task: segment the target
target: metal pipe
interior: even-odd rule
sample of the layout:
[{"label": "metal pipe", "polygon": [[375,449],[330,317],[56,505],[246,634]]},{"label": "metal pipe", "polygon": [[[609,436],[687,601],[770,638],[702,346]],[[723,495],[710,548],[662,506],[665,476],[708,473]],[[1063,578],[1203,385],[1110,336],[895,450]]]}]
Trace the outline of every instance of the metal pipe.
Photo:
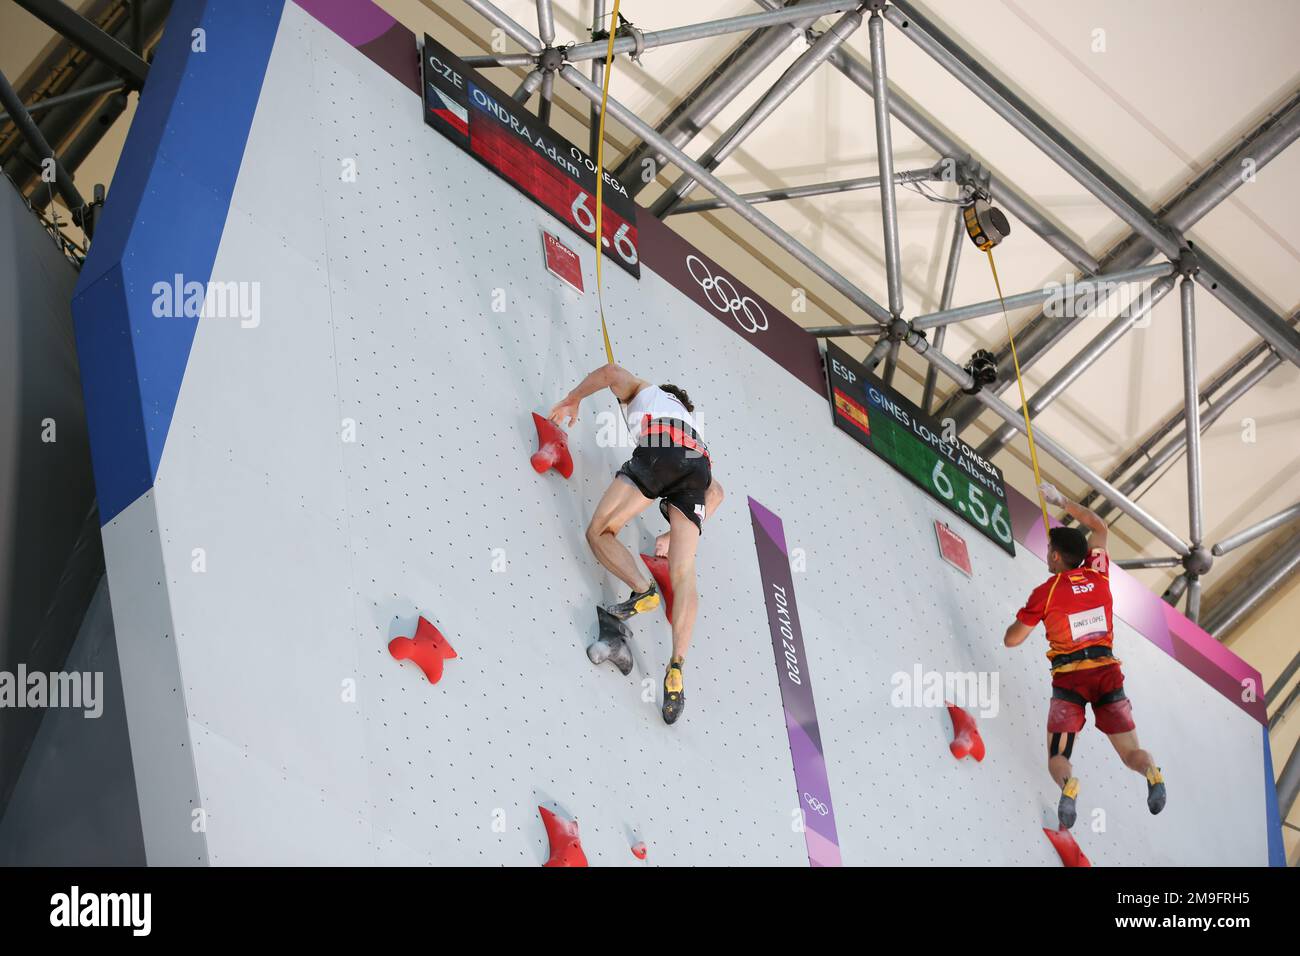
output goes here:
[{"label": "metal pipe", "polygon": [[[77,171],[65,143],[75,136],[85,142],[92,138],[89,124],[96,124],[114,111],[98,109],[100,98],[94,97],[64,104],[50,109],[41,118],[40,126],[47,142],[59,145],[59,152],[66,168],[75,175]],[[64,38],[54,44],[36,67],[37,72],[54,68],[65,81],[62,88],[67,92],[119,78],[111,67],[99,60],[82,54],[71,41]],[[39,181],[40,168],[30,162],[30,150],[16,148],[23,141],[13,136],[0,154],[5,170],[23,192],[28,194],[33,210],[43,211],[53,198],[49,189],[32,190]],[[150,40],[162,31],[170,4],[167,0],[145,0],[142,11],[142,31],[147,49]],[[130,43],[128,18],[119,16],[110,32],[124,43]]]},{"label": "metal pipe", "polygon": [[144,44],[142,14],[143,0],[129,0],[131,20],[131,48],[139,57],[144,58]]},{"label": "metal pipe", "polygon": [[[589,107],[589,155],[594,158],[599,153],[600,115],[598,106],[592,103]],[[605,0],[593,0],[593,8],[592,31],[593,36],[602,30],[607,11]],[[590,78],[593,84],[603,86],[604,61],[600,58],[592,58],[590,69]]]},{"label": "metal pipe", "polygon": [[1278,585],[1300,565],[1300,534],[1293,537],[1274,553],[1249,577],[1233,587],[1229,592],[1215,601],[1208,611],[1203,626],[1217,639],[1221,641],[1260,603],[1268,597]]},{"label": "metal pipe", "polygon": [[[1227,405],[1242,393],[1225,402],[1217,396],[1224,386],[1259,357],[1270,350],[1267,343],[1260,341],[1247,350],[1215,376],[1200,393],[1200,401],[1212,412],[1215,400]],[[1155,446],[1184,422],[1184,414],[1181,408],[1164,420],[1158,427],[1107,474],[1107,480],[1114,482],[1145,457],[1149,457],[1151,450]],[[1277,367],[1281,360],[1271,352],[1269,357],[1260,367],[1267,365],[1263,375]],[[1085,507],[1090,506],[1096,499],[1096,493],[1090,491],[1079,500]],[[1202,429],[1207,428],[1210,422],[1206,416],[1202,418]],[[1300,317],[1298,312],[1290,321],[1294,324]],[[1250,384],[1258,383],[1262,375]]]},{"label": "metal pipe", "polygon": [[1118,566],[1126,570],[1151,569],[1157,569],[1177,567],[1182,565],[1182,559],[1177,557],[1159,557],[1155,558],[1120,559],[1113,562]]},{"label": "metal pipe", "polygon": [[[951,308],[960,262],[961,253],[966,241],[966,232],[961,207],[955,208],[953,229],[948,253],[947,264],[939,304],[939,312]],[[928,415],[931,409],[938,373],[936,367],[927,364],[921,407]],[[946,336],[947,326],[940,326],[935,333],[933,347],[941,353]]]},{"label": "metal pipe", "polygon": [[1300,669],[1300,653],[1299,651],[1291,661],[1282,671],[1278,677],[1265,693],[1265,704],[1272,704],[1292,678]]},{"label": "metal pipe", "polygon": [[541,85],[538,112],[539,120],[543,126],[549,127],[550,123],[554,82],[554,72],[543,72]]},{"label": "metal pipe", "polygon": [[531,72],[526,76],[520,85],[512,95],[512,99],[522,104],[526,104],[531,97],[541,86],[543,82],[545,71],[539,69]]},{"label": "metal pipe", "polygon": [[[817,0],[794,7],[784,7],[764,13],[749,14],[657,31],[643,33],[641,50],[739,32],[746,32],[764,27],[793,22],[853,10],[861,4],[861,0]],[[566,59],[571,63],[606,55],[607,44],[602,41],[574,45],[566,51]],[[630,35],[615,39],[614,54],[632,51],[637,47],[636,39]]]},{"label": "metal pipe", "polygon": [[1202,249],[1197,250],[1200,268],[1195,280],[1240,318],[1262,338],[1275,348],[1282,357],[1296,365],[1300,365],[1300,334],[1225,268],[1216,262]]},{"label": "metal pipe", "polygon": [[[675,164],[695,177],[701,185],[723,200],[745,220],[855,304],[882,323],[891,320],[887,310],[828,264],[759,212],[748,205],[734,192],[707,170],[702,168],[643,121],[633,112],[611,97],[606,103],[610,114],[631,131],[663,152]],[[601,91],[571,65],[567,63],[560,74],[592,102],[600,102]]]},{"label": "metal pipe", "polygon": [[556,37],[552,4],[552,0],[537,0],[537,11],[539,28],[538,36],[544,47],[551,47]]},{"label": "metal pipe", "polygon": [[525,28],[489,0],[464,0],[470,7],[500,28],[528,52],[532,54],[541,54],[543,47],[542,43]]},{"label": "metal pipe", "polygon": [[[741,117],[697,160],[697,164],[708,170],[715,169],[730,155],[807,80],[835,49],[848,39],[861,25],[864,16],[854,9],[845,14],[794,62],[755,104]],[[695,186],[696,180],[684,173],[651,206],[651,214],[662,219],[675,208]]]},{"label": "metal pipe", "polygon": [[1076,298],[1104,289],[1106,285],[1140,281],[1148,278],[1167,276],[1174,271],[1174,265],[1164,262],[1116,273],[1106,277],[1076,283],[1072,286],[1049,283],[1044,288],[960,307],[920,316],[913,321],[912,326],[917,329],[927,329],[998,313],[1004,309],[1008,312],[1017,308],[1038,303],[1044,300],[1064,297],[1072,289]]},{"label": "metal pipe", "polygon": [[869,323],[846,326],[840,325],[813,327],[804,330],[816,338],[829,338],[879,335],[888,330],[886,325]]},{"label": "metal pipe", "polygon": [[907,0],[896,0],[885,12],[886,18],[981,100],[1044,153],[1166,257],[1177,258],[1180,250],[1180,238],[1153,220],[1148,210],[1129,192],[981,64],[968,54]]},{"label": "metal pipe", "polygon": [[864,360],[863,364],[868,372],[873,372],[880,362],[886,358],[891,349],[893,344],[890,340],[881,338],[875,343],[868,355]]},{"label": "metal pipe", "polygon": [[[1177,231],[1186,231],[1222,202],[1248,179],[1242,175],[1243,166],[1249,163],[1256,173],[1300,137],[1300,92],[1269,116],[1157,211],[1157,218]],[[1016,333],[1017,350],[1022,370],[1031,367],[1041,355],[1061,341],[1073,327],[1071,322],[1039,313]],[[1130,233],[1128,237],[1115,245],[1102,258],[1103,271],[1132,267],[1146,261],[1155,253],[1154,247],[1135,233]],[[956,420],[959,429],[967,427],[979,413],[979,403],[957,394],[948,402],[946,411]],[[1014,381],[1014,377],[1001,376],[991,388],[999,394]],[[1000,361],[1010,356],[1009,343],[1004,343],[997,353]]]},{"label": "metal pipe", "polygon": [[465,64],[479,69],[499,67],[531,67],[536,65],[538,57],[532,54],[525,53],[521,54],[505,54],[475,55],[463,57],[462,60]]},{"label": "metal pipe", "polygon": [[[1189,511],[1189,531],[1193,547],[1199,547],[1203,540],[1203,505],[1202,500],[1199,401],[1197,373],[1195,299],[1195,285],[1190,277],[1184,276],[1180,284],[1184,395],[1186,422],[1188,503]],[[1196,580],[1191,583],[1195,591]]]},{"label": "metal pipe", "polygon": [[[698,84],[657,125],[657,131],[677,147],[684,148],[765,70],[817,21],[817,16],[793,23],[764,28],[745,38]],[[616,167],[614,174],[634,198],[655,178],[649,172],[655,173],[666,164],[666,158],[643,141]],[[800,5],[807,0],[795,0],[789,7]]]},{"label": "metal pipe", "polygon": [[[1093,486],[1179,555],[1187,555],[1190,550],[1187,544],[1161,522],[1136,503],[1121,493],[1098,474],[1071,454],[1045,433],[1035,430],[1035,443],[1040,449],[1053,457],[1074,474]],[[906,338],[909,345],[927,360],[963,388],[972,388],[974,383],[970,375],[950,359],[938,352],[920,334],[910,333]],[[1013,409],[985,390],[975,393],[981,402],[1010,424],[1024,431],[1025,426],[1019,410]]]},{"label": "metal pipe", "polygon": [[17,94],[1,70],[0,73],[0,103],[8,113],[10,118],[38,158],[43,161],[53,161],[55,176],[54,186],[74,217],[79,217],[86,204],[75,185],[72,176],[45,139],[40,129],[30,117]]},{"label": "metal pipe", "polygon": [[[1267,358],[1224,393],[1217,403],[1210,406],[1200,417],[1200,428],[1203,432],[1222,416],[1232,404],[1281,364],[1281,359],[1274,353],[1270,352]],[[1186,446],[1186,434],[1185,429],[1176,434],[1137,471],[1118,486],[1125,493],[1129,495],[1183,451]],[[1095,509],[1099,516],[1104,517],[1112,510],[1109,505],[1103,504]],[[1180,412],[1178,418],[1181,423],[1185,420],[1185,413]]]},{"label": "metal pipe", "polygon": [[1189,572],[1187,573],[1188,582],[1185,609],[1185,617],[1194,623],[1198,622],[1200,615],[1202,587],[1200,576]]},{"label": "metal pipe", "polygon": [[[960,166],[978,165],[981,173],[981,180],[1003,209],[1012,215],[1084,273],[1097,272],[1098,262],[1087,250],[1029,200],[988,167],[974,163],[971,151],[935,123],[925,111],[891,83],[889,107],[891,115],[941,156],[949,157]],[[836,68],[851,82],[869,95],[873,94],[871,70],[853,51],[842,47],[831,56],[828,63]],[[780,0],[757,0],[758,4],[769,10],[780,9]]]},{"label": "metal pipe", "polygon": [[[62,149],[62,159],[67,169],[75,175],[81,165],[104,138],[112,126],[126,109],[129,104],[127,91],[119,91],[108,95],[104,102],[91,116],[89,121],[83,127]],[[100,208],[93,199],[88,210],[95,211]]]},{"label": "metal pipe", "polygon": [[1175,607],[1188,588],[1190,573],[1184,572],[1173,579],[1162,596],[1162,600]]},{"label": "metal pipe", "polygon": [[900,341],[896,339],[892,340],[882,340],[888,347],[886,351],[886,360],[885,371],[882,379],[885,385],[892,386],[893,381],[898,365],[900,349]]},{"label": "metal pipe", "polygon": [[[1268,721],[1268,727],[1270,731],[1279,723],[1284,719],[1286,715],[1297,700],[1300,700],[1300,684],[1292,690],[1282,702]],[[1298,741],[1298,747],[1300,747],[1300,741]]]},{"label": "metal pipe", "polygon": [[[1176,281],[1173,276],[1165,276],[1158,279],[1124,309],[1122,313],[1093,338],[1079,353],[1069,360],[1030,397],[1027,403],[1028,412],[1031,418],[1036,417],[1123,337],[1171,291]],[[1004,425],[978,448],[978,454],[987,459],[1011,441],[1016,432],[1009,426]]]},{"label": "metal pipe", "polygon": [[[742,194],[741,198],[751,205],[869,189],[879,186],[880,180],[878,176],[868,176],[822,183],[791,187],[785,187]],[[670,211],[669,215],[675,215],[713,210],[724,208],[726,204],[716,199],[683,202]],[[906,183],[924,181],[936,181],[938,177],[933,168],[895,173],[895,183]]]},{"label": "metal pipe", "polygon": [[148,65],[139,55],[59,0],[14,0],[17,4],[58,33],[64,36],[98,60],[109,66],[135,90],[143,88],[149,70]]},{"label": "metal pipe", "polygon": [[1300,502],[1275,514],[1247,527],[1215,544],[1211,550],[1213,555],[1220,556],[1261,537],[1275,529],[1283,526],[1300,517]]},{"label": "metal pipe", "polygon": [[1289,816],[1298,796],[1300,796],[1300,741],[1297,745],[1286,762],[1277,783],[1279,818],[1285,821]]},{"label": "metal pipe", "polygon": [[[25,107],[29,115],[57,106],[87,98],[101,95],[105,93],[123,89],[126,83],[122,80],[117,79],[73,90],[69,92],[45,98]],[[11,119],[6,111],[0,114],[0,123]]]},{"label": "metal pipe", "polygon": [[[1205,413],[1200,416],[1200,428],[1203,432],[1222,416],[1232,404],[1257,384],[1281,363],[1281,359],[1271,352],[1269,356],[1223,394],[1217,403],[1209,406]],[[1147,462],[1131,476],[1118,485],[1124,493],[1130,494],[1186,449],[1186,433],[1184,428],[1176,434],[1154,454],[1149,454]],[[1100,517],[1105,517],[1113,508],[1104,502],[1095,509]],[[1181,412],[1177,415],[1179,423],[1185,422],[1185,414]]]},{"label": "metal pipe", "polygon": [[[888,91],[884,39],[884,22],[878,9],[872,11],[868,22],[869,42],[871,53],[874,115],[879,175],[881,182],[881,205],[887,286],[890,312],[896,317],[901,317],[904,306],[896,197],[893,170],[892,139],[888,106]],[[888,374],[891,379],[898,352],[896,347],[891,351]]]}]

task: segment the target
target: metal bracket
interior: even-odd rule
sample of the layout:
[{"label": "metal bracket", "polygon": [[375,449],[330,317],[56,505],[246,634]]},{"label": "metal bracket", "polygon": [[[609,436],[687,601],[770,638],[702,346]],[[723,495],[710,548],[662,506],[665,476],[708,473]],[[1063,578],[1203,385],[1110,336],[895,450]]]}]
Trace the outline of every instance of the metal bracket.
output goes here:
[{"label": "metal bracket", "polygon": [[1202,546],[1197,546],[1182,558],[1182,565],[1189,574],[1200,577],[1208,573],[1212,566],[1214,559],[1210,550]]},{"label": "metal bracket", "polygon": [[1174,263],[1179,274],[1185,278],[1193,278],[1200,270],[1199,258],[1190,242],[1181,249],[1179,257]]},{"label": "metal bracket", "polygon": [[981,391],[985,386],[990,385],[997,381],[998,371],[996,356],[988,350],[980,349],[975,352],[970,360],[964,368],[965,372],[971,376],[973,383],[971,387],[961,389],[963,394],[974,395]]},{"label": "metal bracket", "polygon": [[[640,59],[645,50],[644,31],[637,27],[625,18],[620,11],[618,25],[614,32],[615,38],[632,37],[634,44],[634,48],[629,54],[629,58],[639,66],[643,66]],[[590,35],[593,42],[609,39],[610,34],[608,30],[591,30]]]},{"label": "metal bracket", "polygon": [[989,202],[993,201],[991,190],[991,171],[972,158],[964,160],[956,160],[956,171],[959,183],[974,195],[984,199]]},{"label": "metal bracket", "polygon": [[542,50],[537,59],[538,70],[548,73],[554,73],[562,69],[566,62],[567,48],[563,47],[547,47]]}]

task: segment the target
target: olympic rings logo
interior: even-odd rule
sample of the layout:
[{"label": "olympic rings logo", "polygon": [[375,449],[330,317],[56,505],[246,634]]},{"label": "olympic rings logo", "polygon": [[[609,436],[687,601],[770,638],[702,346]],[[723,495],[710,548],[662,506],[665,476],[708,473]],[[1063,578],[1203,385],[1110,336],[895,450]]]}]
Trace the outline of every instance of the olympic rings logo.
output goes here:
[{"label": "olympic rings logo", "polygon": [[686,261],[688,271],[704,291],[709,303],[719,312],[725,315],[730,314],[744,331],[751,334],[769,329],[768,318],[759,303],[750,297],[739,295],[733,283],[724,276],[714,276],[707,265],[692,253]]},{"label": "olympic rings logo", "polygon": [[830,808],[819,799],[805,792],[803,795],[804,799],[808,806],[820,815],[825,816],[830,812]]}]

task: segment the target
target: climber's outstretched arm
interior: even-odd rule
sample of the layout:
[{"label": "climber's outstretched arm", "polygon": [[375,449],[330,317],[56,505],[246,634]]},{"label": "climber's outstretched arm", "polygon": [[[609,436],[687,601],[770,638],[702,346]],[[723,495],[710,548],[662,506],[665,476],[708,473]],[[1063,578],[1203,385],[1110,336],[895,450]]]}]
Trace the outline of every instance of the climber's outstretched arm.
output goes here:
[{"label": "climber's outstretched arm", "polygon": [[1108,527],[1104,520],[1088,508],[1067,498],[1049,482],[1042,482],[1039,486],[1039,492],[1047,503],[1061,507],[1072,517],[1091,532],[1089,547],[1103,551],[1107,549]]},{"label": "climber's outstretched arm", "polygon": [[1019,645],[1024,642],[1031,632],[1033,628],[1017,620],[1010,625],[1006,630],[1004,637],[1004,645],[1008,647],[1014,647]]},{"label": "climber's outstretched arm", "polygon": [[616,364],[602,365],[590,373],[554,407],[548,417],[557,424],[570,425],[576,421],[581,400],[605,388],[609,388],[620,403],[627,403],[642,388],[649,384]]}]

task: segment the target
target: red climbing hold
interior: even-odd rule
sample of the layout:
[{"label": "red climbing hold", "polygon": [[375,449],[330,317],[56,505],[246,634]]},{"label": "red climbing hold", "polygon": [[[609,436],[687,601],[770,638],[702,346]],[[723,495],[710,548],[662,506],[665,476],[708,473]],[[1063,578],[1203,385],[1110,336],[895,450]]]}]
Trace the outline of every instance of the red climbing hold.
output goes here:
[{"label": "red climbing hold", "polygon": [[985,747],[976,725],[975,719],[963,709],[949,702],[948,709],[953,725],[954,738],[950,745],[950,749],[956,759],[961,759],[969,755],[981,762],[985,754]]},{"label": "red climbing hold", "polygon": [[673,596],[668,562],[667,558],[641,554],[643,561],[655,580],[662,598],[662,603],[668,620],[671,625]]},{"label": "red climbing hold", "polygon": [[577,821],[564,821],[544,807],[538,806],[544,824],[550,845],[550,856],[543,867],[587,867],[588,863],[580,843]]},{"label": "red climbing hold", "polygon": [[645,860],[647,857],[647,849],[644,842],[638,842],[631,847],[632,854],[639,860]]},{"label": "red climbing hold", "polygon": [[421,616],[418,621],[417,629],[414,638],[398,637],[392,640],[388,646],[391,655],[398,660],[413,660],[421,669],[430,683],[436,684],[442,676],[444,660],[457,658],[456,652],[434,625]]},{"label": "red climbing hold", "polygon": [[1063,827],[1058,830],[1052,830],[1044,827],[1043,831],[1051,842],[1058,853],[1064,866],[1068,868],[1091,868],[1091,863],[1078,845],[1069,829]]},{"label": "red climbing hold", "polygon": [[533,468],[540,474],[553,467],[566,479],[570,478],[573,472],[573,463],[567,444],[567,435],[559,426],[534,412],[533,417],[538,432],[539,444],[538,451],[530,458]]}]

